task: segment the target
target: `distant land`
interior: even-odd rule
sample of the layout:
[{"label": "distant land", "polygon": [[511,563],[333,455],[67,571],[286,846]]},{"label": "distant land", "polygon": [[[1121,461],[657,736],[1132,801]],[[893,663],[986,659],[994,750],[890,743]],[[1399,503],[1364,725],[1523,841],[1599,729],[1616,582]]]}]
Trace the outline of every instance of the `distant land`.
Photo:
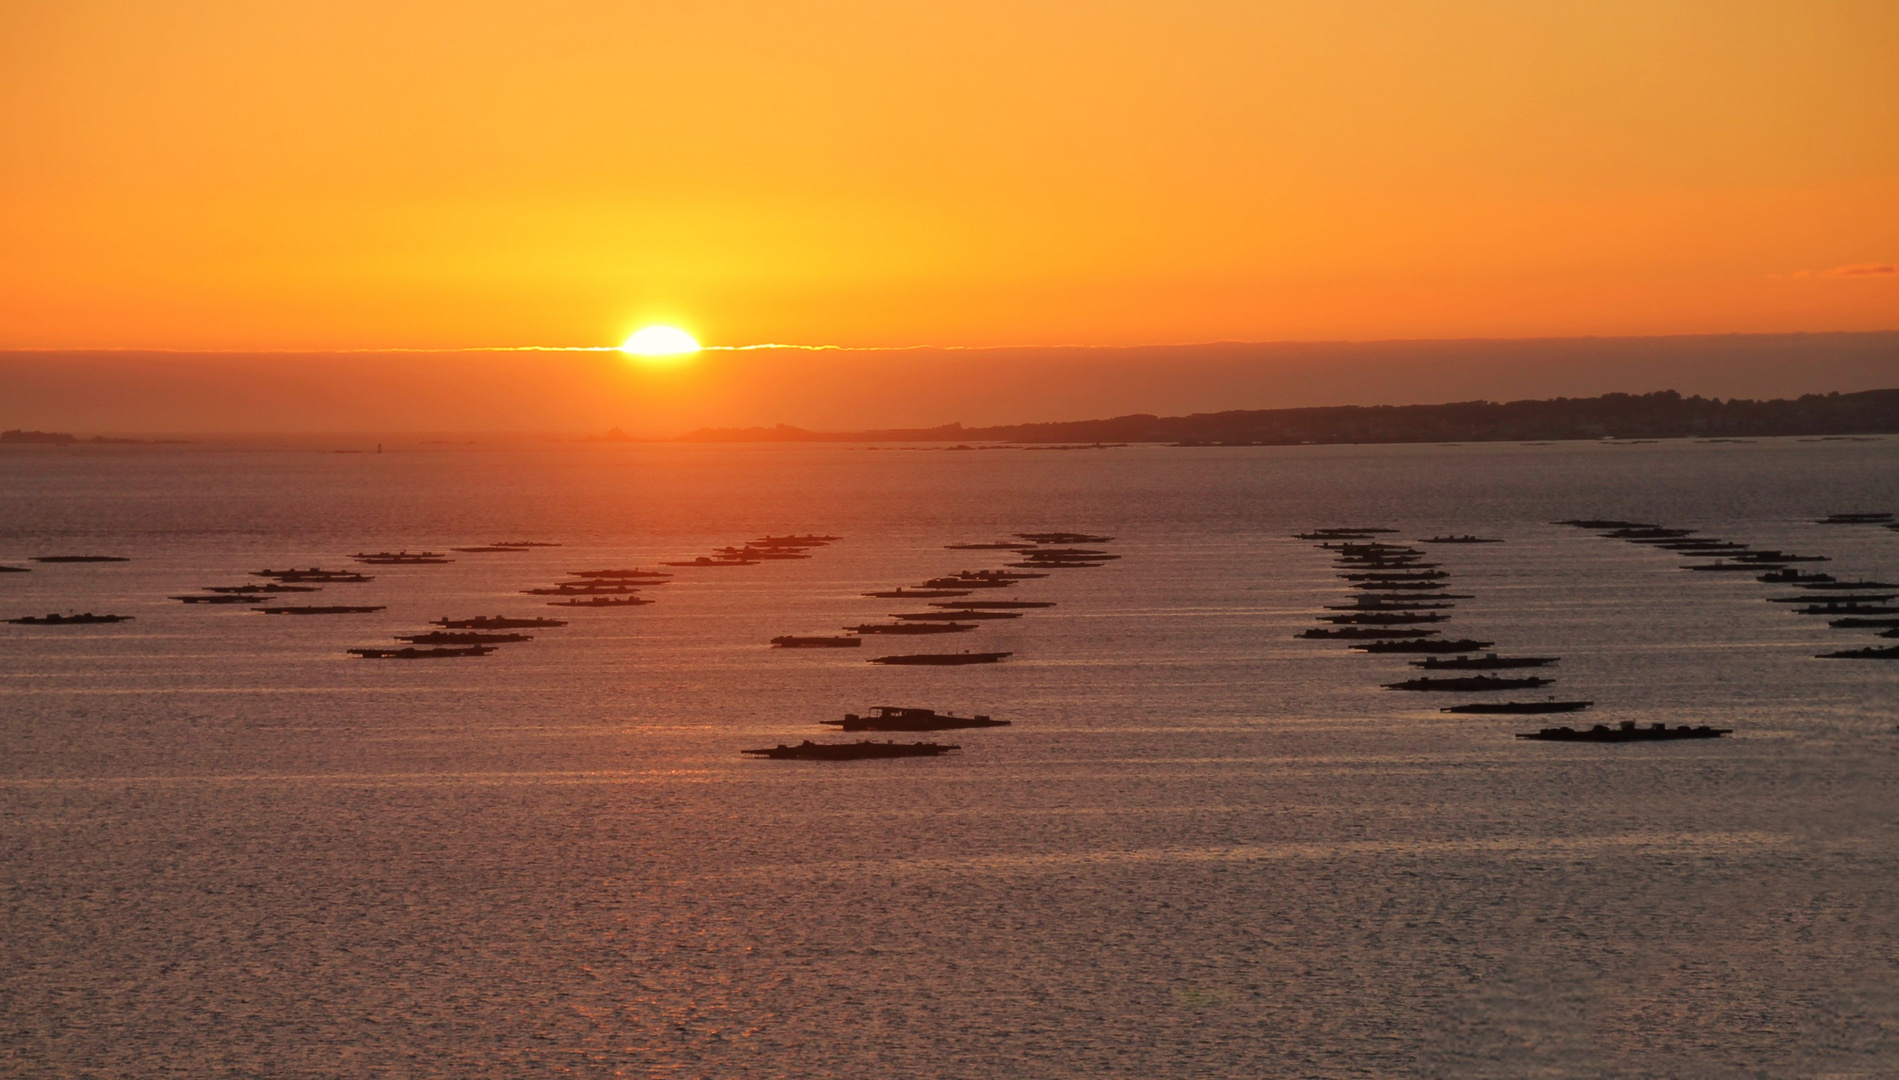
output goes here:
[{"label": "distant land", "polygon": [[49,445],[62,446],[84,442],[90,444],[132,444],[150,442],[177,444],[185,440],[150,440],[127,438],[118,438],[96,435],[88,439],[83,439],[70,433],[15,429],[0,431],[0,444],[23,445]]},{"label": "distant land", "polygon": [[1262,445],[1573,440],[1613,438],[1648,438],[1867,435],[1899,432],[1899,388],[1850,393],[1810,394],[1794,399],[1756,400],[1685,397],[1672,390],[1638,395],[1611,393],[1596,397],[1497,402],[1477,401],[1429,405],[1345,406],[1215,412],[1173,417],[1133,414],[1108,419],[979,427],[951,424],[929,428],[818,433],[789,426],[701,429],[676,439],[685,442],[905,442],[990,441],[1024,443],[1156,442],[1195,445]]},{"label": "distant land", "polygon": [[618,352],[448,351],[437,353],[0,352],[0,427],[136,437],[361,433],[568,435],[622,428],[636,439],[662,439],[705,428],[748,428],[783,423],[818,432],[934,428],[952,421],[979,428],[1144,414],[1170,418],[1227,411],[1575,398],[1675,390],[1684,395],[1762,400],[1899,387],[1899,331],[1863,333],[1413,341],[1218,343],[1116,347],[708,350],[686,364],[659,367],[631,362]]}]

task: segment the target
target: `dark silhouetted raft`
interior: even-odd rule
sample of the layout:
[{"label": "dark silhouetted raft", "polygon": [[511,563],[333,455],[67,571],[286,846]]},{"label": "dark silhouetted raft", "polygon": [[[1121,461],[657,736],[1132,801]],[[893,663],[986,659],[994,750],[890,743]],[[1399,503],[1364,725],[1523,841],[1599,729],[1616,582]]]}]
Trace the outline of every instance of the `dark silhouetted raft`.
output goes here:
[{"label": "dark silhouetted raft", "polygon": [[1374,653],[1470,653],[1490,648],[1496,642],[1465,639],[1452,640],[1427,640],[1405,641],[1390,640],[1365,642],[1352,646],[1357,650]]},{"label": "dark silhouetted raft", "polygon": [[353,648],[345,651],[362,659],[388,659],[411,660],[479,657],[489,655],[497,650],[491,646],[471,646],[465,647],[422,648],[409,647],[397,648]]},{"label": "dark silhouetted raft", "polygon": [[577,608],[601,608],[638,606],[651,604],[655,601],[634,596],[597,595],[583,596],[549,602],[547,606],[559,606]]},{"label": "dark silhouetted raft", "polygon": [[1350,640],[1424,638],[1439,632],[1434,630],[1391,628],[1359,626],[1347,626],[1331,628],[1310,628],[1294,637],[1308,639],[1337,639]]},{"label": "dark silhouetted raft", "polygon": [[969,596],[972,590],[968,589],[907,589],[900,587],[896,589],[872,592],[861,594],[866,597],[884,599],[931,599],[949,597]]},{"label": "dark silhouetted raft", "polygon": [[130,558],[123,557],[99,555],[56,555],[50,556],[33,557],[33,561],[50,564],[71,563],[99,563],[128,562]]},{"label": "dark silhouetted raft", "polygon": [[1483,656],[1430,657],[1410,662],[1411,666],[1432,670],[1492,670],[1548,666],[1560,662],[1558,657],[1503,657],[1493,653]]},{"label": "dark silhouetted raft", "polygon": [[807,636],[783,635],[770,639],[771,646],[777,648],[838,648],[861,647],[863,638],[844,636]]},{"label": "dark silhouetted raft", "polygon": [[972,717],[959,717],[948,714],[940,714],[931,709],[887,706],[877,706],[864,715],[846,714],[842,720],[828,720],[820,722],[847,732],[868,731],[894,732],[899,731],[928,731],[1009,726],[1011,721],[1001,721],[979,714]]},{"label": "dark silhouetted raft", "polygon": [[1495,691],[1541,687],[1549,684],[1555,680],[1542,677],[1526,677],[1506,678],[1490,676],[1469,677],[1421,677],[1384,685],[1387,689],[1424,692],[1466,692]]},{"label": "dark silhouetted raft", "polygon": [[168,598],[189,604],[205,604],[220,605],[256,603],[261,597],[257,594],[244,593],[238,594],[214,594],[201,595],[176,595]]},{"label": "dark silhouetted raft", "polygon": [[1597,724],[1587,730],[1578,730],[1567,727],[1545,728],[1533,733],[1515,733],[1518,739],[1547,741],[1616,743],[1718,738],[1732,733],[1732,729],[1718,729],[1705,725],[1693,726],[1681,725],[1671,728],[1660,722],[1645,728],[1639,727],[1632,721],[1623,721],[1615,728]]},{"label": "dark silhouetted raft", "polygon": [[434,625],[448,629],[471,630],[494,630],[561,627],[568,624],[563,620],[551,618],[533,617],[480,616],[461,620],[444,618],[432,621]]},{"label": "dark silhouetted raft", "polygon": [[1871,647],[1820,654],[1817,654],[1818,658],[1891,660],[1899,660],[1899,646],[1891,647]]},{"label": "dark silhouetted raft", "polygon": [[964,632],[979,629],[974,623],[910,622],[906,623],[876,624],[864,624],[843,628],[849,632],[862,635],[921,635]]},{"label": "dark silhouetted raft", "polygon": [[859,741],[854,743],[832,744],[815,743],[807,740],[795,746],[780,744],[776,747],[744,750],[742,754],[774,760],[842,761],[912,757],[933,757],[960,750],[960,746],[922,742],[903,744],[888,742]]},{"label": "dark silhouetted raft", "polygon": [[385,551],[373,553],[356,553],[349,557],[361,563],[379,565],[418,565],[445,564],[453,561],[440,553],[427,551],[412,553],[406,551],[394,552]]},{"label": "dark silhouetted raft", "polygon": [[1551,701],[1537,702],[1488,702],[1464,704],[1442,708],[1440,712],[1460,714],[1503,714],[1514,715],[1555,713],[1581,711],[1592,706],[1594,701]]},{"label": "dark silhouetted raft", "polygon": [[952,654],[918,654],[896,655],[873,658],[868,662],[885,665],[922,666],[956,666],[997,663],[1013,654],[1009,652],[964,652]]},{"label": "dark silhouetted raft", "polygon": [[418,645],[440,646],[445,645],[493,645],[531,641],[532,635],[513,633],[449,632],[436,631],[426,633],[406,635],[396,635],[396,640]]},{"label": "dark silhouetted raft", "polygon": [[115,623],[133,620],[133,616],[106,614],[102,615],[87,612],[67,615],[51,614],[43,616],[27,616],[6,620],[10,623],[21,625],[79,625]]}]

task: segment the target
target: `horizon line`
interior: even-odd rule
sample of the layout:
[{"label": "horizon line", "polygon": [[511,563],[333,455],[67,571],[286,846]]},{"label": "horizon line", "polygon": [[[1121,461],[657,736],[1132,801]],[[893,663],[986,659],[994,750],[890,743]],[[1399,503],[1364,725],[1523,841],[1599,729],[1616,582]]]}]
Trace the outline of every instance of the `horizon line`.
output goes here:
[{"label": "horizon line", "polygon": [[[1429,342],[1514,342],[1617,340],[1665,340],[1689,338],[1831,336],[1899,334],[1898,327],[1869,330],[1720,331],[1646,334],[1554,334],[1519,336],[1482,336],[1414,337],[1223,339],[1127,344],[1072,343],[967,345],[943,344],[866,345],[769,343],[701,346],[698,352],[800,351],[845,352],[1068,350],[1120,350],[1233,346],[1420,343]],[[578,353],[623,353],[619,345],[573,346],[543,345],[480,345],[476,346],[363,346],[341,347],[190,348],[161,346],[64,346],[56,347],[0,346],[0,355],[29,354],[143,353],[187,355],[281,355],[410,353],[427,354],[533,352]]]}]

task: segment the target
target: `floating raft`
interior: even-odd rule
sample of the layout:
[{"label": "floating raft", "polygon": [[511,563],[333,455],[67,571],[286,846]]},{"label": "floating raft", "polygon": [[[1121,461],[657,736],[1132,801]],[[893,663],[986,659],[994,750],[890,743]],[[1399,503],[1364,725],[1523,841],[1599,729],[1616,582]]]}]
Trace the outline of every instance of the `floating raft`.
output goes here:
[{"label": "floating raft", "polygon": [[1577,730],[1567,727],[1545,728],[1533,733],[1516,733],[1515,738],[1540,741],[1587,742],[1613,743],[1718,738],[1732,733],[1732,729],[1719,729],[1704,725],[1695,726],[1681,725],[1671,728],[1659,722],[1645,728],[1638,727],[1633,721],[1625,721],[1613,728],[1603,725],[1596,725],[1586,730]]},{"label": "floating raft", "polygon": [[1832,514],[1814,523],[1826,525],[1847,524],[1883,524],[1894,520],[1894,514],[1890,512],[1852,512]]},{"label": "floating raft", "polygon": [[21,625],[79,625],[116,623],[133,620],[133,616],[109,614],[101,615],[88,612],[72,615],[50,614],[43,616],[27,616],[10,619],[6,622]]},{"label": "floating raft", "polygon": [[843,540],[840,536],[811,534],[800,535],[774,536],[768,534],[750,543],[760,546],[787,545],[821,546]]},{"label": "floating raft", "polygon": [[362,583],[374,580],[373,576],[345,570],[330,570],[312,567],[305,569],[289,569],[281,570],[265,569],[251,572],[251,575],[275,580],[282,583],[316,582],[323,583]]},{"label": "floating raft", "polygon": [[888,590],[864,593],[864,597],[883,599],[928,599],[967,596],[971,594],[972,589],[907,589],[900,587],[894,590]]},{"label": "floating raft", "polygon": [[454,561],[436,552],[426,552],[410,553],[403,551],[397,552],[357,553],[349,557],[364,564],[390,565],[410,565],[445,564]]},{"label": "floating raft", "polygon": [[1460,640],[1372,641],[1352,646],[1357,650],[1374,653],[1465,653],[1478,652],[1494,646],[1495,641]]},{"label": "floating raft", "polygon": [[50,564],[73,563],[97,563],[128,562],[130,558],[101,555],[55,555],[49,556],[33,557],[33,561]]},{"label": "floating raft", "polygon": [[476,630],[494,630],[561,627],[567,625],[564,620],[540,617],[479,616],[460,620],[444,618],[432,621],[434,625],[449,629]]},{"label": "floating raft", "polygon": [[1389,641],[1397,639],[1422,638],[1437,634],[1437,630],[1390,628],[1370,626],[1346,626],[1330,628],[1310,628],[1294,636],[1302,639],[1384,640]]},{"label": "floating raft", "polygon": [[1410,662],[1411,666],[1432,670],[1490,670],[1537,667],[1558,663],[1558,657],[1502,657],[1495,654],[1484,656],[1428,657]]},{"label": "floating raft", "polygon": [[416,645],[493,645],[531,641],[532,635],[513,633],[451,632],[436,631],[426,633],[407,635],[396,635],[396,640]]},{"label": "floating raft", "polygon": [[1472,692],[1495,691],[1541,687],[1553,683],[1552,679],[1537,676],[1510,678],[1487,676],[1470,677],[1421,677],[1384,685],[1386,689],[1423,692]]},{"label": "floating raft", "polygon": [[1581,711],[1592,706],[1594,701],[1545,701],[1541,702],[1495,702],[1473,703],[1441,708],[1441,712],[1459,714],[1506,714],[1515,715],[1538,714]]},{"label": "floating raft", "polygon": [[1115,537],[1072,532],[1050,532],[1046,533],[1018,533],[1014,535],[1020,539],[1035,544],[1061,544],[1106,543],[1111,542]]},{"label": "floating raft", "polygon": [[937,756],[960,750],[960,746],[931,743],[898,744],[893,742],[878,743],[866,740],[854,743],[834,744],[813,743],[807,740],[795,746],[780,744],[776,747],[745,750],[741,754],[775,760],[837,761]]},{"label": "floating raft", "polygon": [[497,650],[491,646],[473,646],[467,647],[419,648],[414,647],[392,648],[353,648],[345,651],[362,659],[393,659],[410,660],[476,657],[489,655]]},{"label": "floating raft", "polygon": [[1899,660],[1899,646],[1891,647],[1871,647],[1820,654],[1816,654],[1819,658],[1862,659],[1885,660]]},{"label": "floating raft", "polygon": [[995,720],[986,715],[978,714],[972,717],[959,717],[949,714],[940,714],[931,709],[886,706],[873,707],[866,715],[846,714],[842,720],[827,720],[820,723],[840,728],[846,732],[869,731],[893,732],[900,731],[929,731],[1010,726],[1011,722]]},{"label": "floating raft", "polygon": [[580,608],[584,607],[593,608],[626,607],[653,604],[655,601],[634,596],[592,595],[548,602],[548,606],[558,606]]},{"label": "floating raft", "polygon": [[981,653],[965,652],[953,654],[915,654],[886,656],[872,659],[868,662],[884,665],[923,666],[956,666],[997,663],[1010,656],[1012,652],[989,652]]},{"label": "floating raft", "polygon": [[770,639],[771,646],[775,648],[838,648],[861,647],[863,642],[861,637],[841,636],[807,636],[783,635]]}]

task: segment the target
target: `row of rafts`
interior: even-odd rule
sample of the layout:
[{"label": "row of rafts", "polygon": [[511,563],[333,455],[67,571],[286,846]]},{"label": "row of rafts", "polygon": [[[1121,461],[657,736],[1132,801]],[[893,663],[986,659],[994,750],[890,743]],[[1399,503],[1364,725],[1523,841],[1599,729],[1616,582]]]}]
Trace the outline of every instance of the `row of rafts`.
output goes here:
[{"label": "row of rafts", "polygon": [[[367,614],[383,611],[387,605],[287,603],[330,586],[373,583],[375,577],[360,570],[313,567],[251,570],[261,582],[205,587],[199,592],[170,597],[185,604],[244,605],[265,615],[306,616]],[[359,658],[412,660],[476,657],[492,654],[499,645],[533,640],[520,630],[556,628],[567,624],[559,618],[495,616],[435,620],[430,630],[393,636],[401,646],[352,648],[346,652]],[[653,603],[638,594],[642,588],[667,583],[672,573],[634,568],[572,571],[566,580],[523,590],[526,595],[549,598],[548,605],[571,609],[631,608]],[[767,536],[739,545],[715,549],[711,556],[662,563],[674,567],[749,566],[772,560],[809,558],[808,550],[839,540],[836,536]],[[456,561],[441,551],[359,552],[349,557],[361,564],[375,566],[443,565]],[[85,612],[23,617],[7,620],[16,624],[62,626],[130,621],[134,616]],[[538,541],[513,541],[449,548],[457,553],[507,553],[562,545]],[[126,562],[124,557],[72,556],[41,560],[67,562]]]},{"label": "row of rafts", "polygon": [[[996,570],[963,570],[910,585],[864,593],[866,599],[920,601],[935,610],[896,614],[890,622],[845,626],[848,636],[782,636],[772,639],[774,649],[860,647],[867,636],[928,635],[974,632],[985,622],[1017,619],[1027,612],[1055,607],[1052,601],[1015,598],[1011,591],[1024,582],[1047,578],[1053,571],[1099,567],[1121,557],[1092,545],[1108,544],[1112,537],[1072,532],[1017,533],[1009,540],[945,545],[949,550],[1009,552],[1015,560]],[[741,754],[768,760],[845,761],[938,756],[960,751],[960,744],[860,740],[843,744],[808,741],[744,750]],[[864,714],[846,714],[842,720],[820,722],[846,732],[921,732],[1009,726],[1010,722],[979,714],[967,718],[916,707],[879,706]],[[869,662],[883,665],[948,667],[999,663],[1012,652],[963,652],[884,655]]]},{"label": "row of rafts", "polygon": [[[1540,669],[1559,663],[1559,657],[1505,656],[1488,651],[1496,642],[1443,636],[1435,625],[1450,621],[1455,602],[1472,596],[1447,592],[1449,573],[1418,548],[1377,539],[1396,530],[1380,527],[1334,527],[1296,535],[1332,553],[1340,575],[1355,593],[1350,603],[1329,606],[1319,620],[1332,625],[1303,631],[1299,638],[1346,641],[1363,653],[1417,656],[1409,663],[1425,673],[1384,686],[1394,691],[1488,693],[1542,688],[1555,680],[1538,674],[1498,675],[1487,672]],[[1599,724],[1586,729],[1554,727],[1516,734],[1519,739],[1571,742],[1638,742],[1715,738],[1732,732],[1707,726],[1653,724],[1643,728],[1627,720],[1615,727]],[[1545,700],[1478,701],[1444,707],[1439,711],[1452,714],[1525,715],[1578,712],[1592,707],[1593,700],[1557,700],[1553,696]],[[1499,543],[1499,539],[1452,534],[1421,541],[1432,544]]]},{"label": "row of rafts", "polygon": [[[1792,594],[1766,597],[1767,602],[1786,605],[1798,615],[1826,618],[1832,629],[1874,631],[1887,638],[1899,638],[1899,584],[1868,579],[1842,580],[1830,574],[1801,567],[1831,561],[1827,556],[1754,548],[1749,545],[1701,534],[1697,530],[1665,527],[1659,524],[1612,519],[1576,519],[1556,523],[1591,530],[1606,538],[1624,541],[1694,560],[1681,566],[1683,571],[1722,574],[1753,574],[1758,583],[1795,589]],[[1870,646],[1816,654],[1821,659],[1899,660],[1899,646]],[[1835,514],[1817,523],[1831,525],[1886,525],[1893,516],[1889,514]]]}]

